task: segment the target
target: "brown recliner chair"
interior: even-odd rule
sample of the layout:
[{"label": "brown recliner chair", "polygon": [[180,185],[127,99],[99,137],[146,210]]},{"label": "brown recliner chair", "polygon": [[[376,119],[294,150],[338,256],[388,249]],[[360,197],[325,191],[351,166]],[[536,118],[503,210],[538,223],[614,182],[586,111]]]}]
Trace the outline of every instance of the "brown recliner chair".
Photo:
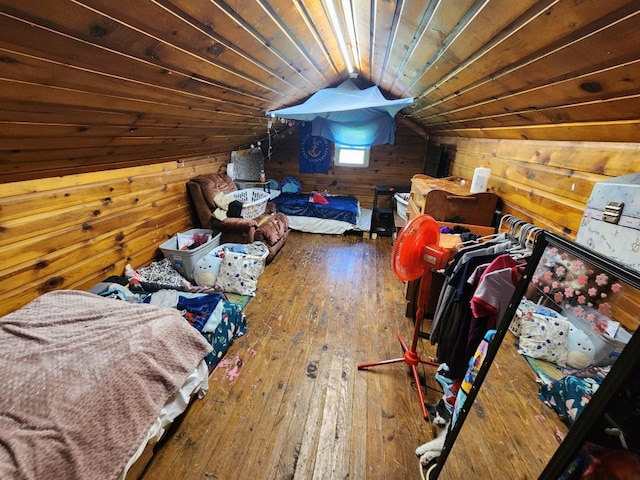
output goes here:
[{"label": "brown recliner chair", "polygon": [[265,213],[255,218],[228,218],[222,221],[215,217],[213,213],[216,208],[214,197],[221,192],[226,194],[237,190],[237,186],[228,175],[220,173],[197,176],[187,181],[187,187],[200,227],[221,231],[221,243],[252,243],[256,241],[262,241],[270,251],[265,262],[270,263],[285,243],[289,233],[289,221],[287,216],[281,213],[275,213],[275,207],[272,203],[268,203]]}]

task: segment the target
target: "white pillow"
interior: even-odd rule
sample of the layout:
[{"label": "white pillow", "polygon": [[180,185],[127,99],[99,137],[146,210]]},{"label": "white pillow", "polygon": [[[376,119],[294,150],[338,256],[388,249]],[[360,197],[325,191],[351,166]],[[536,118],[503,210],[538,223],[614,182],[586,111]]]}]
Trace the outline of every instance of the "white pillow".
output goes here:
[{"label": "white pillow", "polygon": [[264,259],[261,257],[234,252],[224,249],[224,256],[217,279],[217,284],[226,292],[254,296],[256,292],[258,279],[264,270]]},{"label": "white pillow", "polygon": [[570,325],[570,321],[559,318],[554,318],[534,313],[529,317],[530,319],[523,318],[519,340],[519,353],[535,358],[549,361],[562,366],[566,366],[568,347],[568,337]]}]

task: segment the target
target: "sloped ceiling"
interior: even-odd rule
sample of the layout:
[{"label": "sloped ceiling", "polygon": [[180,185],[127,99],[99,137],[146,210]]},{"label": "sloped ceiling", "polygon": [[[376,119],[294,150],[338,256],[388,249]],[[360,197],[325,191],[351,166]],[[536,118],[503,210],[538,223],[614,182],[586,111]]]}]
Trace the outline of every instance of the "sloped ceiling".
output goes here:
[{"label": "sloped ceiling", "polygon": [[[328,0],[138,0],[126,2],[107,0],[0,0],[0,173],[26,176],[39,172],[67,173],[105,164],[119,166],[228,151],[248,145],[288,126],[277,123],[269,131],[265,111],[300,103],[321,88],[336,86],[350,76],[328,16]],[[640,2],[615,0],[434,0],[428,1],[334,0],[350,60],[356,71],[354,81],[362,88],[377,84],[388,98],[415,97],[414,105],[400,112],[399,118],[420,132],[432,135],[500,138],[637,142],[640,136]]]}]

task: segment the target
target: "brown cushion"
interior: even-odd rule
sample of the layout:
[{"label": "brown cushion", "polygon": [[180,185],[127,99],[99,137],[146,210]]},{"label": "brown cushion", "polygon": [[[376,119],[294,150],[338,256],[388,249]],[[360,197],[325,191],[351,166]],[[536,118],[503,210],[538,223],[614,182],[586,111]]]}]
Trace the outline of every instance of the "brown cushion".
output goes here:
[{"label": "brown cushion", "polygon": [[279,213],[271,215],[266,215],[258,219],[258,228],[256,232],[256,239],[262,241],[268,245],[272,245],[277,243],[288,229],[288,219],[284,214]]},{"label": "brown cushion", "polygon": [[225,194],[237,190],[236,186],[232,179],[228,176],[223,174],[212,174],[208,175],[203,175],[192,178],[191,181],[196,182],[200,185],[205,200],[211,209],[217,208],[214,199],[217,194],[221,192]]}]

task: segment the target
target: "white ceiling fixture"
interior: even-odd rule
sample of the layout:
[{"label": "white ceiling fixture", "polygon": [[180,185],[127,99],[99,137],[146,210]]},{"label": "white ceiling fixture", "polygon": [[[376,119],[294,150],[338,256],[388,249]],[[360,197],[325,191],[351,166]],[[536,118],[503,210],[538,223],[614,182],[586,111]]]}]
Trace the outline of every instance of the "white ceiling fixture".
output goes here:
[{"label": "white ceiling fixture", "polygon": [[[352,78],[357,78],[357,73],[360,65],[359,61],[360,57],[358,47],[357,37],[355,29],[355,23],[352,0],[341,0],[343,8],[343,13],[346,25],[348,43],[351,47],[352,58],[354,67],[350,72]],[[356,77],[352,77],[354,73]]]},{"label": "white ceiling fixture", "polygon": [[346,66],[349,76],[355,72],[353,65],[353,62],[345,41],[345,36],[334,4],[334,0],[328,0],[326,3],[330,22],[333,30]]}]

